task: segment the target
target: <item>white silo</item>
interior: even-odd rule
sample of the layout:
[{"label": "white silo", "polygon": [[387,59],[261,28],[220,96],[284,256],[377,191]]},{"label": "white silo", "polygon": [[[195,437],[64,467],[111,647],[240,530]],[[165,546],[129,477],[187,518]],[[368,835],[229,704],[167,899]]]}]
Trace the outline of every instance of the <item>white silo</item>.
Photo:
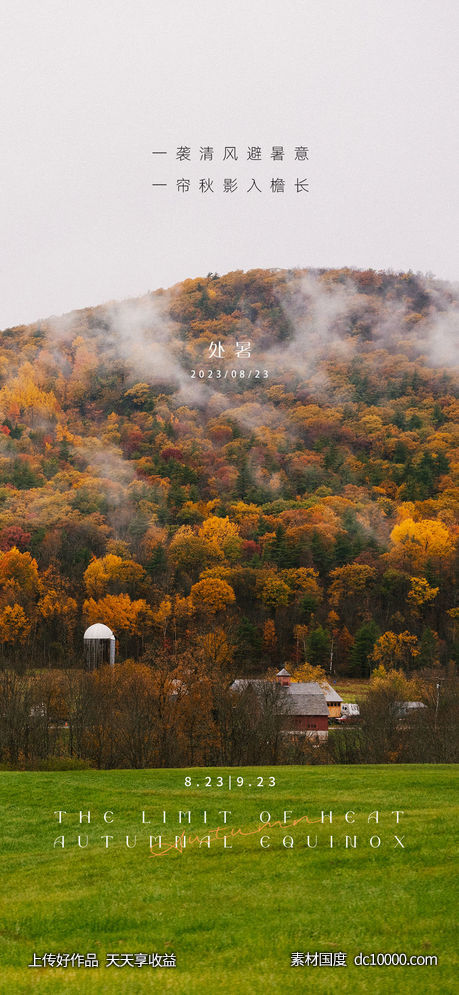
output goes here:
[{"label": "white silo", "polygon": [[95,623],[88,628],[84,634],[85,657],[87,669],[92,670],[105,663],[109,663],[114,666],[115,658],[115,637],[111,629],[103,623]]}]

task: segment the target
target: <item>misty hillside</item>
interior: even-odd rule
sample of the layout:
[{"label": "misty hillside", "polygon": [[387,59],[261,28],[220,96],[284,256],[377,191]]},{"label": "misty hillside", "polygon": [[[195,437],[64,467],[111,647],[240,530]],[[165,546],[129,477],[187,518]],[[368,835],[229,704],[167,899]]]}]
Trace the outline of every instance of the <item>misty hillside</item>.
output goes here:
[{"label": "misty hillside", "polygon": [[253,271],[188,280],[172,288],[2,331],[0,342],[0,642],[4,660],[16,666],[81,663],[82,631],[88,623],[104,620],[117,635],[119,657],[139,657],[146,647],[175,648],[208,628],[223,632],[228,666],[246,673],[287,662],[333,666],[343,673],[366,674],[378,661],[411,669],[448,662],[454,655],[454,555],[457,538],[457,374],[453,367],[459,334],[459,289],[420,275],[342,270]]}]

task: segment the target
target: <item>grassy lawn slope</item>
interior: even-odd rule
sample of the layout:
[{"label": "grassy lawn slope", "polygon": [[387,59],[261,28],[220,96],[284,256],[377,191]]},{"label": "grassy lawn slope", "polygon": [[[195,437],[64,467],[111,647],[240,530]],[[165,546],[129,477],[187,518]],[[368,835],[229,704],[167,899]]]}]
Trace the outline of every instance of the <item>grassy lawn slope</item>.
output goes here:
[{"label": "grassy lawn slope", "polygon": [[[0,779],[2,833],[1,862],[0,982],[1,992],[59,992],[64,984],[69,992],[137,992],[161,990],[183,993],[331,992],[337,984],[343,992],[453,992],[454,942],[454,788],[457,772],[450,766],[292,767],[231,769],[75,771],[69,773],[1,772]],[[439,966],[355,967],[352,960],[358,951],[437,955]],[[175,952],[177,968],[105,967],[105,953]],[[98,953],[101,968],[27,968],[34,953]],[[291,952],[346,952],[348,967],[290,967]],[[165,849],[182,831],[202,839],[219,825],[222,831],[207,844]],[[162,856],[149,854],[149,833],[163,835]],[[271,823],[282,820],[287,809],[289,825],[260,828],[260,813],[270,813]],[[307,821],[320,819],[321,811],[333,811],[333,824]],[[180,810],[191,810],[191,825],[178,822]],[[357,837],[357,849],[344,847],[345,835]],[[91,811],[91,824],[79,823],[79,811]],[[89,842],[84,849],[77,848],[77,834]],[[355,823],[345,823],[344,814],[353,810]],[[61,826],[53,812],[66,810]],[[64,834],[65,849],[52,843]],[[318,846],[307,848],[306,837],[313,843],[317,832]],[[380,822],[366,820],[378,809]],[[283,845],[284,836],[293,838],[293,847]],[[394,810],[405,812],[396,826]],[[114,836],[106,849],[101,836]]]}]

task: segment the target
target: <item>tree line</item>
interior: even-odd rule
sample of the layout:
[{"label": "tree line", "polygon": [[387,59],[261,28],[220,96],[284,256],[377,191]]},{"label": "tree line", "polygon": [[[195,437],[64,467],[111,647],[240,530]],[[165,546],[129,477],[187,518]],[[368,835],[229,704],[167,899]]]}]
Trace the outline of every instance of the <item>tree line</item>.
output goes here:
[{"label": "tree line", "polygon": [[[298,763],[350,763],[453,762],[457,760],[458,697],[455,680],[431,671],[421,677],[407,677],[400,671],[375,670],[365,701],[361,702],[361,722],[343,727],[331,726],[327,743],[288,733],[288,702],[280,686],[272,679],[235,691],[216,658],[213,668],[204,669],[204,658],[192,649],[173,661],[165,654],[152,662],[147,655],[140,664],[132,661],[87,672],[74,670],[46,671],[34,675],[5,671],[0,674],[0,763],[11,768],[85,766],[100,768],[130,768]],[[403,701],[421,700],[424,707],[404,713]]]}]

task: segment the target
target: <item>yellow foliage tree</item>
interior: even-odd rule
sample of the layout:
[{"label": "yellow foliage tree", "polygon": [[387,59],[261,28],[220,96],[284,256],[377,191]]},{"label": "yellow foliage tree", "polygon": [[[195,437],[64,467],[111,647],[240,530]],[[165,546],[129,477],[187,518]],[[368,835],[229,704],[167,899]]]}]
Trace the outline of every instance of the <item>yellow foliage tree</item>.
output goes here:
[{"label": "yellow foliage tree", "polygon": [[40,598],[37,604],[37,610],[38,616],[53,627],[57,627],[57,632],[61,638],[69,642],[74,632],[78,607],[76,601],[62,592],[51,588]]},{"label": "yellow foliage tree", "polygon": [[448,527],[442,521],[435,519],[422,519],[416,522],[412,517],[407,517],[394,527],[390,536],[392,545],[388,555],[391,562],[396,566],[411,571],[422,572],[430,561],[439,568],[451,563],[455,547],[453,534]]},{"label": "yellow foliage tree", "polygon": [[314,666],[307,662],[305,662],[294,670],[291,676],[293,682],[321,682],[326,680],[326,674],[324,669],[319,666]]},{"label": "yellow foliage tree", "polygon": [[265,621],[263,629],[263,647],[268,653],[272,653],[275,651],[277,643],[277,638],[275,624],[271,618]]},{"label": "yellow foliage tree", "polygon": [[38,593],[40,584],[37,563],[29,552],[22,553],[15,546],[0,555],[0,586],[3,590],[5,598],[19,602],[23,600],[27,602],[33,600]]},{"label": "yellow foliage tree", "polygon": [[198,635],[196,641],[196,646],[199,656],[202,658],[203,664],[209,672],[224,670],[231,666],[233,658],[233,649],[228,642],[227,637],[225,632],[220,626],[207,633]]},{"label": "yellow foliage tree", "polygon": [[87,593],[91,597],[97,598],[105,595],[109,587],[118,589],[110,593],[118,593],[120,588],[128,589],[129,593],[133,594],[135,587],[145,579],[146,574],[142,566],[131,559],[124,559],[117,555],[110,553],[101,558],[94,558],[88,566],[84,574],[84,581]]},{"label": "yellow foliage tree", "polygon": [[153,619],[156,626],[161,629],[163,636],[163,640],[165,640],[168,626],[172,616],[172,612],[173,612],[171,599],[167,597],[161,601],[159,606],[153,613]]},{"label": "yellow foliage tree", "polygon": [[6,605],[0,613],[0,643],[16,645],[24,643],[30,633],[31,625],[21,605],[18,604]]},{"label": "yellow foliage tree", "polygon": [[98,600],[91,598],[84,601],[83,612],[88,625],[101,622],[111,628],[115,635],[126,634],[143,636],[150,626],[153,620],[153,613],[144,599],[132,600],[126,593],[117,595],[107,595],[103,598]]},{"label": "yellow foliage tree", "polygon": [[376,667],[382,666],[387,669],[391,669],[404,666],[410,666],[419,654],[417,637],[411,634],[407,631],[397,634],[391,631],[387,631],[377,640],[370,658]]},{"label": "yellow foliage tree", "polygon": [[173,566],[188,573],[199,573],[203,566],[209,562],[213,562],[218,558],[209,545],[202,537],[196,534],[190,526],[184,525],[179,528],[172,539],[169,546],[169,557]]},{"label": "yellow foliage tree", "polygon": [[379,665],[373,672],[371,676],[370,685],[371,690],[380,691],[391,689],[395,690],[400,701],[418,700],[424,694],[426,689],[423,681],[417,677],[407,678],[403,670],[398,670],[394,668],[387,670],[383,665]]},{"label": "yellow foliage tree", "polygon": [[190,594],[194,606],[199,610],[207,614],[214,614],[217,612],[222,611],[235,602],[235,596],[233,588],[225,581],[216,578],[214,579],[203,579],[192,586]]},{"label": "yellow foliage tree", "polygon": [[230,521],[228,516],[221,518],[211,514],[203,523],[198,532],[199,537],[205,541],[206,545],[216,558],[220,559],[225,558],[231,561],[237,560],[241,554],[242,544],[239,526],[235,523]]},{"label": "yellow foliage tree", "polygon": [[260,516],[260,510],[258,506],[254,504],[247,504],[241,500],[231,506],[231,514],[238,524],[240,528],[241,535],[247,538],[253,534],[257,528]]},{"label": "yellow foliage tree", "polygon": [[302,595],[307,595],[315,600],[319,604],[322,599],[322,591],[318,581],[319,577],[318,571],[312,568],[301,567],[294,569],[286,569],[281,571],[280,575],[283,581],[294,591]]},{"label": "yellow foliage tree", "polygon": [[376,569],[364,564],[351,563],[341,567],[337,567],[329,572],[332,579],[332,583],[330,587],[330,604],[335,608],[345,604],[348,599],[354,600],[363,598],[376,576]]},{"label": "yellow foliage tree", "polygon": [[59,405],[53,393],[42,391],[35,382],[33,366],[27,362],[21,368],[17,376],[9,380],[0,391],[0,413],[15,420],[19,418],[27,419],[32,427],[37,417],[51,419],[56,419],[60,413]]},{"label": "yellow foliage tree", "polygon": [[415,577],[411,577],[411,589],[408,595],[408,601],[413,610],[418,611],[425,605],[433,601],[437,595],[439,590],[438,586],[434,588],[430,586],[425,578]]},{"label": "yellow foliage tree", "polygon": [[267,607],[274,608],[287,605],[289,600],[290,589],[284,581],[274,576],[267,579],[263,587],[261,595],[262,600]]}]

